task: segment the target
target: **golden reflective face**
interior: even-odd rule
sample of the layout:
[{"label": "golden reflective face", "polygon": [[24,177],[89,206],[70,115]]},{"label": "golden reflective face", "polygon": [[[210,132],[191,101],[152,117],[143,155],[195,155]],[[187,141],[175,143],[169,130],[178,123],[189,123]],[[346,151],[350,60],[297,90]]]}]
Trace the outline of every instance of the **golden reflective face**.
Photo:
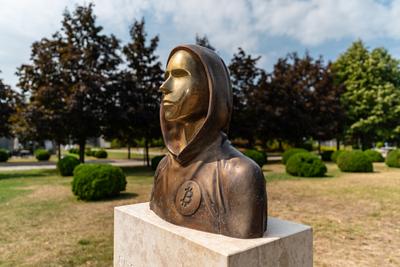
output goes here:
[{"label": "golden reflective face", "polygon": [[165,81],[160,87],[160,89],[163,94],[162,106],[163,105],[165,119],[169,121],[178,121],[185,122],[197,120],[207,114],[209,98],[208,85],[206,75],[202,65],[197,59],[188,52],[184,50],[180,50],[173,54],[169,61],[165,74]]}]

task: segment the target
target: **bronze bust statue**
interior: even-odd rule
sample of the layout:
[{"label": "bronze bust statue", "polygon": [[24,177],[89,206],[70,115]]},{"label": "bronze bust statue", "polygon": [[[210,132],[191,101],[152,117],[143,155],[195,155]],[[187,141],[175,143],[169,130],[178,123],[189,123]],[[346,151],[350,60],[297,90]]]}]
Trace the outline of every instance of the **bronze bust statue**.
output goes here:
[{"label": "bronze bust statue", "polygon": [[168,152],[159,164],[155,174],[153,190],[151,195],[150,208],[160,217],[176,225],[238,238],[254,238],[263,236],[267,223],[267,203],[265,183],[263,172],[257,164],[232,147],[226,135],[232,110],[232,91],[228,71],[222,59],[210,49],[195,45],[182,45],[173,49],[168,60],[164,83],[160,87],[163,97],[160,109],[160,118],[162,133]]}]

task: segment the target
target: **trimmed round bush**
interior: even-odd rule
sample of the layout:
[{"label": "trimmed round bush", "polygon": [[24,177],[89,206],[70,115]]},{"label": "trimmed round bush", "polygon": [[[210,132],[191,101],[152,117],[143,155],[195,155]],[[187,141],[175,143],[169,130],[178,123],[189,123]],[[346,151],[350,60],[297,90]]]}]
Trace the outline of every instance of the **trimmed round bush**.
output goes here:
[{"label": "trimmed round bush", "polygon": [[86,148],[85,151],[85,155],[88,156],[93,156],[94,152],[95,151],[92,151],[90,147],[88,148]]},{"label": "trimmed round bush", "polygon": [[0,149],[0,162],[7,162],[9,158],[9,153],[8,151],[4,149]]},{"label": "trimmed round bush", "polygon": [[361,151],[357,150],[352,150],[354,151],[345,151],[341,153],[340,154],[337,159],[337,164],[339,168],[342,172],[373,172],[373,165],[371,160]]},{"label": "trimmed round bush", "polygon": [[57,162],[57,167],[59,171],[62,176],[72,176],[75,168],[77,166],[81,163],[80,162],[76,157],[72,156],[66,156]]},{"label": "trimmed round bush", "polygon": [[290,157],[286,164],[286,172],[294,176],[307,177],[323,177],[327,171],[327,167],[319,157],[311,153],[307,152],[303,152],[301,153],[297,153]]},{"label": "trimmed round bush", "polygon": [[337,159],[341,153],[345,151],[346,150],[337,150],[333,152],[331,156],[331,160],[336,163],[337,161]]},{"label": "trimmed round bush", "polygon": [[51,155],[50,156],[50,152],[44,149],[37,149],[34,154],[35,154],[36,159],[39,161],[47,161],[49,160]]},{"label": "trimmed round bush", "polygon": [[390,151],[388,154],[387,154],[385,162],[388,167],[391,167],[400,168],[400,150],[398,149]]},{"label": "trimmed round bush", "polygon": [[151,159],[151,168],[154,170],[156,170],[159,163],[164,157],[164,155],[160,156],[162,155],[158,156],[156,156]]},{"label": "trimmed round bush", "polygon": [[249,149],[244,152],[244,155],[250,158],[254,161],[262,168],[263,165],[267,163],[267,157],[266,153],[253,149]]},{"label": "trimmed round bush", "polygon": [[287,150],[283,153],[282,158],[283,165],[284,164],[286,164],[289,158],[294,155],[298,153],[301,153],[308,152],[308,151],[302,148],[292,148]]},{"label": "trimmed round bush", "polygon": [[375,150],[369,149],[362,152],[373,162],[384,162],[384,156],[383,158],[382,154]]},{"label": "trimmed round bush", "polygon": [[121,168],[107,164],[82,164],[77,166],[73,172],[72,191],[80,200],[96,200],[113,197],[119,194],[120,192],[125,190],[127,184],[125,175]]},{"label": "trimmed round bush", "polygon": [[79,148],[72,148],[68,150],[69,153],[74,154],[79,154]]},{"label": "trimmed round bush", "polygon": [[320,155],[322,160],[325,161],[331,161],[332,155],[335,152],[332,150],[323,150],[325,151],[321,151]]},{"label": "trimmed round bush", "polygon": [[103,149],[99,150],[98,150],[94,152],[94,156],[97,158],[106,158],[108,157],[108,153]]}]

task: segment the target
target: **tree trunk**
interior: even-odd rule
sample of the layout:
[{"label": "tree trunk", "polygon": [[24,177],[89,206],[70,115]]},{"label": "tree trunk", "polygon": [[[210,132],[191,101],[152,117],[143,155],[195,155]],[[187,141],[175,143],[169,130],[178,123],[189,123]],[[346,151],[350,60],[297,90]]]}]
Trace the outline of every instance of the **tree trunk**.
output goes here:
[{"label": "tree trunk", "polygon": [[278,140],[279,147],[279,151],[283,151],[283,149],[282,140]]},{"label": "tree trunk", "polygon": [[128,145],[128,159],[131,159],[131,148],[129,144]]},{"label": "tree trunk", "polygon": [[146,166],[149,167],[150,167],[149,152],[149,145],[148,140],[149,139],[145,138],[145,152]]},{"label": "tree trunk", "polygon": [[321,154],[321,142],[322,141],[318,140],[318,154]]},{"label": "tree trunk", "polygon": [[336,138],[336,150],[340,150],[340,139],[338,138]]},{"label": "tree trunk", "polygon": [[79,159],[81,163],[84,163],[85,161],[85,148],[86,140],[84,139],[85,140],[80,140],[79,143]]}]

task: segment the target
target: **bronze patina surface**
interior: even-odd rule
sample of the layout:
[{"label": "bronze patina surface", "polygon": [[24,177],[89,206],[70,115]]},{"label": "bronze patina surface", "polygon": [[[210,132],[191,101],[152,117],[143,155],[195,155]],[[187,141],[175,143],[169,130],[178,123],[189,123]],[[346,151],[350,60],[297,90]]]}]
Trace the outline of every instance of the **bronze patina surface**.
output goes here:
[{"label": "bronze patina surface", "polygon": [[160,88],[163,94],[160,112],[161,129],[168,153],[159,164],[155,174],[153,190],[151,195],[150,208],[160,217],[174,224],[199,230],[240,238],[252,238],[261,237],[266,230],[267,218],[267,199],[263,172],[257,164],[242,154],[231,145],[225,133],[228,129],[232,108],[232,91],[228,71],[222,59],[213,51],[197,45],[182,45],[173,49],[169,56],[164,82]]}]

